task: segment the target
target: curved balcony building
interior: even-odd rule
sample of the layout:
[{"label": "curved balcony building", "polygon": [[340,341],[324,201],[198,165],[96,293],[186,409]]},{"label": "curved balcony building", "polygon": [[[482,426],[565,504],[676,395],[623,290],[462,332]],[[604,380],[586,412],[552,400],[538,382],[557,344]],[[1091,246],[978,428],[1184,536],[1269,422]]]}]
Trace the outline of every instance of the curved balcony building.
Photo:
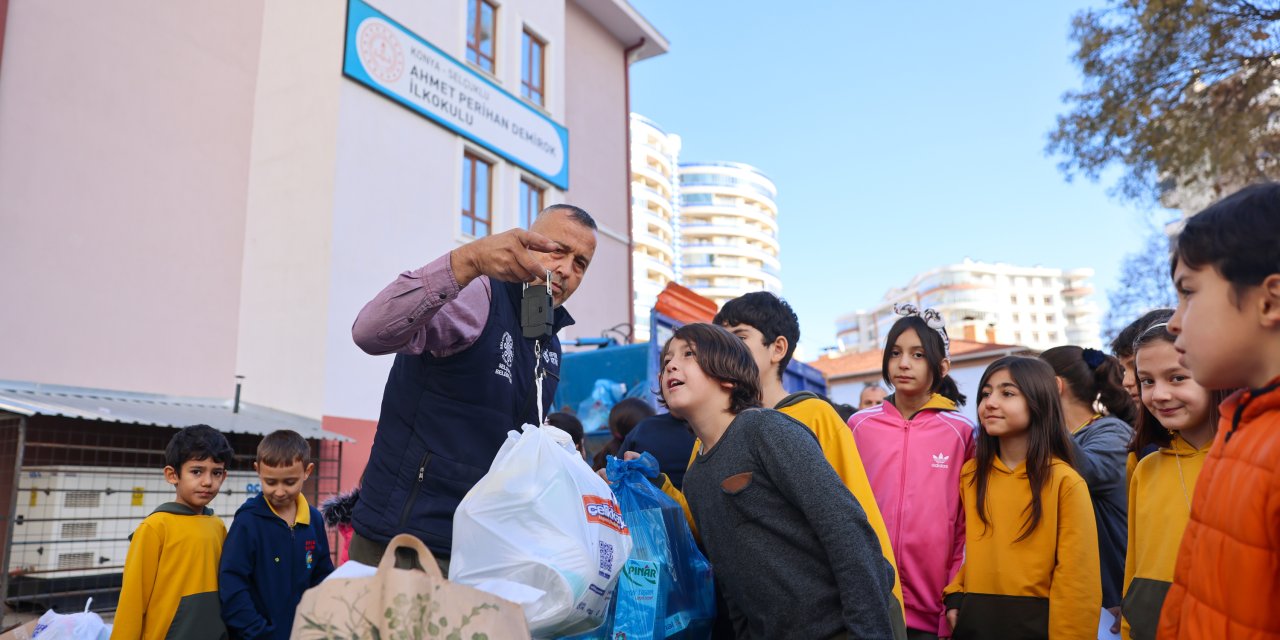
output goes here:
[{"label": "curved balcony building", "polygon": [[766,290],[780,295],[781,289],[776,193],[775,183],[757,169],[747,164],[730,162],[680,163],[678,172],[679,220],[678,229],[681,283],[721,305],[728,300],[748,292]]},{"label": "curved balcony building", "polygon": [[631,146],[630,151],[632,225],[631,230],[635,320],[633,338],[638,341],[648,340],[650,312],[658,295],[669,282],[678,281],[676,188],[678,167],[677,160],[681,144],[681,137],[667,132],[650,120],[633,112],[630,119]]}]

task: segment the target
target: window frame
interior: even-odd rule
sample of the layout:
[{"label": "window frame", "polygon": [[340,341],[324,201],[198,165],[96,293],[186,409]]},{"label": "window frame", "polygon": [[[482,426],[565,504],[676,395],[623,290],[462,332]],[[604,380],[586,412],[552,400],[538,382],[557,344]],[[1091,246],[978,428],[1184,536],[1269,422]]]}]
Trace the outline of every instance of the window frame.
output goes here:
[{"label": "window frame", "polygon": [[[539,36],[526,25],[523,30],[521,48],[522,53],[521,70],[521,95],[523,99],[541,108],[546,108],[546,63],[547,41]],[[538,66],[535,77],[532,67],[532,51],[535,45],[539,49]]]},{"label": "window frame", "polygon": [[[497,47],[498,37],[498,5],[490,0],[468,0],[468,6],[467,17],[470,18],[472,3],[476,3],[474,21],[466,25],[466,59],[468,63],[491,75],[497,75],[496,61],[498,57]],[[491,54],[485,54],[482,50],[480,36],[482,32],[483,18],[485,6],[490,9],[491,20],[489,41],[491,45]]]},{"label": "window frame", "polygon": [[[464,179],[470,184],[470,189],[463,192],[460,210],[460,229],[464,236],[475,238],[486,237],[493,234],[493,188],[495,163],[467,148],[463,154],[462,167]],[[487,210],[484,217],[477,215],[476,207],[477,181],[477,164],[483,164],[487,168],[486,195]],[[476,233],[477,224],[484,224],[488,230],[482,235]],[[469,221],[470,229],[466,228]]]},{"label": "window frame", "polygon": [[[521,228],[529,229],[537,216],[545,206],[547,187],[526,175],[522,174],[519,180],[520,217],[519,223]],[[536,194],[537,206],[526,211],[527,198],[526,187],[528,192]]]}]

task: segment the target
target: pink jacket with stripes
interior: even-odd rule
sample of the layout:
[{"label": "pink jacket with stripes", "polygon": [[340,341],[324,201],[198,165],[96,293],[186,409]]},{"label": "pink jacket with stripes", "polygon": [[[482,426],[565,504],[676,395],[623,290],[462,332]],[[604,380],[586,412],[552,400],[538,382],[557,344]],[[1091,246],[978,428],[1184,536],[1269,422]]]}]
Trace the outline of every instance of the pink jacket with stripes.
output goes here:
[{"label": "pink jacket with stripes", "polygon": [[903,591],[907,627],[945,636],[951,635],[944,616],[942,593],[962,564],[965,535],[965,519],[960,497],[960,472],[964,462],[974,456],[974,425],[957,411],[954,402],[935,394],[918,413],[906,419],[892,403],[892,396],[879,406],[859,411],[848,420],[874,494],[885,521],[893,551],[897,559]]}]

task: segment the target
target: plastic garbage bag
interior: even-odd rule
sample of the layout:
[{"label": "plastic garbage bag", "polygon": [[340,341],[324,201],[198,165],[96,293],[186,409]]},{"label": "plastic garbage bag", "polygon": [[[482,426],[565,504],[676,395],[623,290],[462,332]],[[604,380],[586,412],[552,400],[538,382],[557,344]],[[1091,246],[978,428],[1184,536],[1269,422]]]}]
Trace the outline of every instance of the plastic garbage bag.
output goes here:
[{"label": "plastic garbage bag", "polygon": [[631,551],[633,541],[608,484],[595,474],[575,450],[567,434],[554,427],[525,425],[522,433],[511,431],[486,475],[465,495],[455,514],[449,580],[494,593],[522,605],[533,637],[553,637],[591,630],[603,623],[620,572]]},{"label": "plastic garbage bag", "polygon": [[582,423],[585,432],[589,432],[607,428],[609,415],[613,407],[625,396],[627,389],[625,384],[609,379],[600,378],[595,381],[591,396],[579,403],[578,407],[577,416]]},{"label": "plastic garbage bag", "polygon": [[60,614],[50,609],[40,617],[31,636],[33,640],[108,640],[110,633],[110,629],[98,614],[90,611],[92,599],[90,597],[83,612],[71,614]]},{"label": "plastic garbage bag", "polygon": [[608,458],[606,471],[632,535],[633,547],[631,556],[624,566],[609,617],[599,629],[576,637],[572,640],[600,640],[622,638],[629,640],[659,640],[663,638],[709,639],[715,616],[714,589],[710,564],[697,548],[681,508],[649,481],[659,475],[658,463],[652,455],[644,452],[638,460],[624,461],[612,456]]}]

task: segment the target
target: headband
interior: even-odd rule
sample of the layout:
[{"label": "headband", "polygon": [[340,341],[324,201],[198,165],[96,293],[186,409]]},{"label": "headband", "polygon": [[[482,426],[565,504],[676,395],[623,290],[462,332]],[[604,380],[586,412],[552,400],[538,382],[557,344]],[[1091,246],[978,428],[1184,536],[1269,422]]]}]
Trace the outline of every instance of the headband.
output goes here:
[{"label": "headband", "polygon": [[1140,333],[1134,340],[1131,349],[1135,351],[1138,345],[1138,343],[1150,333],[1158,329],[1162,329],[1166,332],[1168,332],[1168,322],[1159,322],[1149,326]]},{"label": "headband", "polygon": [[944,350],[944,358],[949,358],[949,338],[945,330],[945,323],[940,313],[935,309],[927,308],[922,311],[915,304],[905,303],[895,303],[893,307],[895,313],[903,317],[916,316],[924,320],[927,326],[935,331],[942,339]]}]

